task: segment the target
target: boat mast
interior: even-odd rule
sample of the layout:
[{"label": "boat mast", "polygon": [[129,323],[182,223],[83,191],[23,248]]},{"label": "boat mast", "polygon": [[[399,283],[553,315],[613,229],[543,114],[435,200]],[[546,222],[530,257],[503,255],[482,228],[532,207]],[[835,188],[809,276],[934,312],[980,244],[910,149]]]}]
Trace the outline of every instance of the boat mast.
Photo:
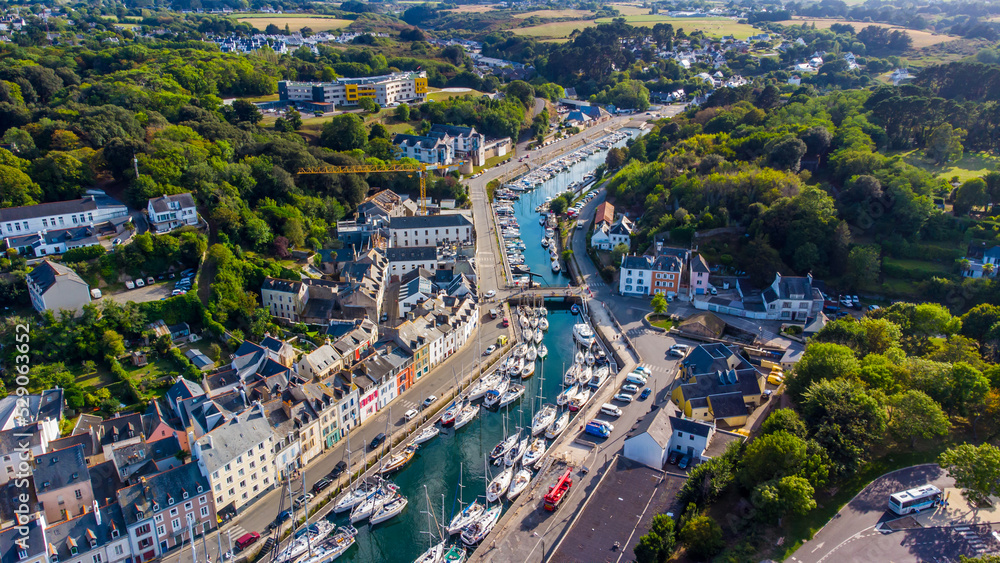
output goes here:
[{"label": "boat mast", "polygon": [[[308,552],[310,559],[312,556],[312,552],[309,525],[308,498],[306,495],[305,484],[305,472],[304,468],[301,472],[301,478],[304,502],[303,506],[305,514],[305,533]],[[301,449],[300,451],[300,463],[301,461]]]}]

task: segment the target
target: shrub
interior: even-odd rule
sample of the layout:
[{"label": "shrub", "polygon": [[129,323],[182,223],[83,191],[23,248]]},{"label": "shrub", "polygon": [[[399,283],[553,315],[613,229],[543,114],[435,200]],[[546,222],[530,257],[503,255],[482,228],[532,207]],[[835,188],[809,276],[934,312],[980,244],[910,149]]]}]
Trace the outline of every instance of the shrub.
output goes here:
[{"label": "shrub", "polygon": [[84,247],[80,247],[67,250],[62,256],[62,261],[66,263],[86,261],[98,258],[104,255],[106,252],[102,245],[97,245]]}]

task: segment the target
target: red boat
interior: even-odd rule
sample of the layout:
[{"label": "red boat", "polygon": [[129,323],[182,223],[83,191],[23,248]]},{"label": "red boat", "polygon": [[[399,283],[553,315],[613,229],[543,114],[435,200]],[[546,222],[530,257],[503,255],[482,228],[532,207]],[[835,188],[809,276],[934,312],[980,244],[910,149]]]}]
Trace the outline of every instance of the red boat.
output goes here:
[{"label": "red boat", "polygon": [[555,511],[560,503],[572,486],[572,480],[571,476],[572,468],[567,468],[565,472],[560,478],[555,485],[549,487],[549,491],[544,498],[544,508],[548,511]]},{"label": "red boat", "polygon": [[454,425],[457,416],[461,409],[461,404],[456,403],[446,410],[441,419],[441,425],[444,427],[450,427]]}]

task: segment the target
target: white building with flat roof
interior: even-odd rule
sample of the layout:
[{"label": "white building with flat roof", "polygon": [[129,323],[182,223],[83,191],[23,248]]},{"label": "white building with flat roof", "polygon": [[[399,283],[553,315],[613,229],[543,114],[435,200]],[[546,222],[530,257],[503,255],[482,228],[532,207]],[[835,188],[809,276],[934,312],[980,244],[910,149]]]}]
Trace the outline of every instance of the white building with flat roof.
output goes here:
[{"label": "white building with flat roof", "polygon": [[379,76],[356,78],[342,78],[329,82],[309,82],[279,81],[278,86],[279,100],[291,102],[321,102],[332,103],[338,106],[356,106],[361,98],[370,98],[383,107],[405,103],[421,103],[425,100],[428,89],[426,71],[417,72],[400,72]]}]

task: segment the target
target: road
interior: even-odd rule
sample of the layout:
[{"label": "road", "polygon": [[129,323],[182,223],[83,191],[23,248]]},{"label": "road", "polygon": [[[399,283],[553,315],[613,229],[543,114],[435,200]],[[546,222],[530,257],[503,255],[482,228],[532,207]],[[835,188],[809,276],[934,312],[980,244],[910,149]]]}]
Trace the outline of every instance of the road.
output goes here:
[{"label": "road", "polygon": [[844,561],[944,561],[965,551],[951,534],[940,529],[921,529],[882,533],[874,529],[880,521],[896,518],[885,510],[889,495],[895,492],[912,488],[929,482],[942,489],[954,486],[954,482],[936,463],[900,469],[877,478],[840,510],[836,516],[809,541],[803,544],[788,560],[797,563],[814,563]]}]

